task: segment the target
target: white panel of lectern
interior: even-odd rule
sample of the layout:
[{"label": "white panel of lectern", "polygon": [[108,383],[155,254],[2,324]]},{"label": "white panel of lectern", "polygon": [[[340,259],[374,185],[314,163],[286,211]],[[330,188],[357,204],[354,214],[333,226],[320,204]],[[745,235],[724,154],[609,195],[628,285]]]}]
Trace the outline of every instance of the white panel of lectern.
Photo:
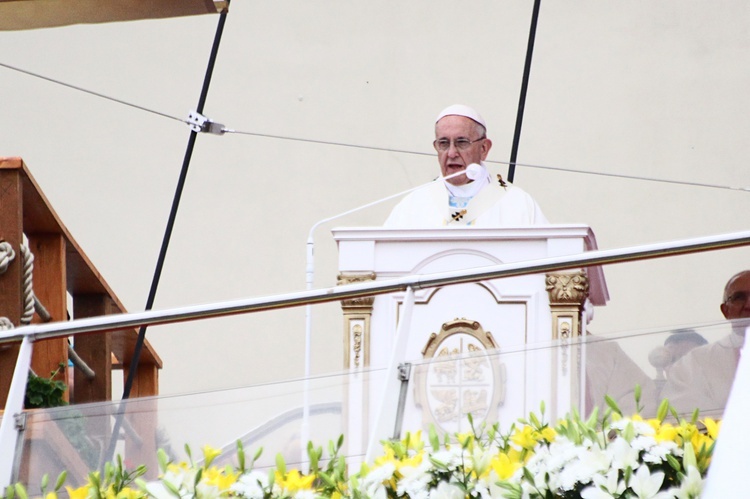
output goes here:
[{"label": "white panel of lectern", "polygon": [[[550,297],[557,289],[548,275],[526,275],[415,291],[415,302],[405,350],[393,353],[396,332],[405,294],[401,292],[376,297],[368,303],[344,304],[345,368],[355,371],[369,367],[385,367],[394,362],[421,361],[432,358],[445,361],[464,354],[479,355],[495,348],[510,353],[493,364],[488,359],[437,364],[415,374],[404,421],[404,428],[413,430],[431,423],[446,431],[464,431],[465,414],[472,413],[475,419],[495,420],[521,416],[538,409],[541,399],[562,414],[572,405],[582,404],[584,387],[577,378],[562,382],[566,387],[561,392],[559,376],[560,359],[549,357],[558,355],[557,350],[543,349],[536,354],[524,349],[525,345],[547,343],[559,336],[574,335],[585,329],[586,315],[581,313],[586,299],[594,305],[605,305],[608,296],[601,267],[565,271],[556,281],[577,275],[587,293],[576,303],[566,303],[568,312],[552,313]],[[597,249],[593,231],[586,225],[550,225],[499,229],[463,228],[423,229],[337,228],[332,231],[339,248],[339,283],[370,279],[383,280],[418,274],[429,274],[577,254]],[[370,432],[368,421],[375,421],[383,389],[357,387],[357,398],[362,398],[361,412],[350,406],[350,416],[360,419],[364,435]],[[572,291],[574,282],[564,283]]]}]

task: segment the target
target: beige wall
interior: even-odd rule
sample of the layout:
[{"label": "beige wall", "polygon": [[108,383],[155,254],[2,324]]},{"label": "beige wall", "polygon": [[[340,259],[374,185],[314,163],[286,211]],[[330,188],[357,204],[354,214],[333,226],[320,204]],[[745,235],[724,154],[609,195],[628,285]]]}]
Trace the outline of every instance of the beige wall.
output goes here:
[{"label": "beige wall", "polygon": [[[234,130],[430,153],[433,118],[444,105],[460,102],[475,106],[485,116],[494,145],[489,159],[502,162],[509,158],[532,2],[331,2],[233,2],[204,114]],[[745,165],[750,117],[749,9],[744,2],[624,1],[543,2],[518,162],[567,169],[743,187],[750,186],[750,171]],[[432,179],[438,169],[432,157],[240,135],[199,136],[156,303],[161,308],[301,290],[305,284],[305,243],[310,227],[319,220]],[[22,156],[66,224],[131,311],[143,309],[188,136],[184,124],[0,68],[0,155]],[[0,61],[182,118],[195,107],[218,17],[204,17],[0,33]],[[587,223],[594,228],[601,249],[745,230],[749,193],[519,167],[515,182],[534,195],[552,223]],[[163,358],[162,394],[301,376],[304,347],[303,309],[151,329],[148,336]],[[592,330],[599,333],[720,319],[718,302],[725,279],[748,264],[749,250],[743,249],[608,267],[606,271],[612,302],[597,312]],[[325,373],[342,366],[340,319],[337,305],[316,308],[312,370]],[[335,284],[336,251],[328,230],[335,225],[379,225],[392,203],[325,225],[316,232],[316,288]]]}]

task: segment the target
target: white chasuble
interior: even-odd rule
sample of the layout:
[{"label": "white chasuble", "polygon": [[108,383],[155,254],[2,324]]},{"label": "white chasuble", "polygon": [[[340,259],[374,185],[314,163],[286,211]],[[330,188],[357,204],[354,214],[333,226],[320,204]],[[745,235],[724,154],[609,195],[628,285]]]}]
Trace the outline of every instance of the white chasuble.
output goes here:
[{"label": "white chasuble", "polygon": [[531,196],[521,189],[509,183],[502,187],[498,182],[491,182],[477,193],[464,208],[450,207],[449,195],[443,180],[439,179],[411,193],[395,206],[384,225],[388,228],[433,228],[447,226],[470,226],[488,228],[497,227],[539,225],[549,223],[538,205]]}]

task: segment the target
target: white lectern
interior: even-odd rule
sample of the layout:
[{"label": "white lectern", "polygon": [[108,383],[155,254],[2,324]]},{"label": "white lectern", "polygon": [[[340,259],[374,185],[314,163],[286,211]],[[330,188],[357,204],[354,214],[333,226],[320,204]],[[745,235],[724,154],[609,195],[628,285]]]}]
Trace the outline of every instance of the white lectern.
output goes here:
[{"label": "white lectern", "polygon": [[[432,424],[445,432],[465,431],[466,414],[471,413],[475,420],[510,422],[534,409],[544,400],[550,417],[564,414],[572,406],[583,407],[586,389],[580,375],[581,351],[571,357],[560,349],[530,349],[527,345],[547,343],[585,333],[587,318],[583,308],[588,304],[605,305],[609,298],[601,267],[590,267],[540,275],[526,275],[416,291],[408,334],[394,353],[397,327],[406,293],[343,301],[345,366],[352,373],[347,396],[347,417],[350,448],[362,446],[382,422],[379,413],[386,381],[369,382],[368,368],[388,367],[393,361],[421,363],[435,359],[411,373],[413,389],[408,391],[403,423],[404,430],[417,430]],[[549,225],[500,229],[462,228],[427,229],[337,228],[332,231],[339,248],[339,284],[370,280],[382,280],[409,275],[434,273],[575,254],[597,249],[593,231],[585,225]]]}]

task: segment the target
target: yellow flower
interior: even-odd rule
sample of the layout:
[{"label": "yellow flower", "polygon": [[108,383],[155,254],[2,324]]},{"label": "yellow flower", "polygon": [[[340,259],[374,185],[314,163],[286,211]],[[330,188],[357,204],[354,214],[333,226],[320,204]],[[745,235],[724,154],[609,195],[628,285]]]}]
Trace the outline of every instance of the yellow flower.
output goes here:
[{"label": "yellow flower", "polygon": [[459,433],[455,435],[457,439],[462,448],[465,449],[472,450],[473,446],[474,438],[475,438],[473,433]]},{"label": "yellow flower", "polygon": [[142,498],[147,497],[144,493],[138,490],[127,487],[125,487],[117,494],[116,499],[138,499]]},{"label": "yellow flower", "polygon": [[66,485],[66,489],[70,498],[71,499],[86,499],[88,496],[88,490],[91,485],[84,485],[84,486],[74,489]]},{"label": "yellow flower", "polygon": [[422,463],[424,452],[420,450],[420,452],[410,457],[404,459],[397,463],[397,470],[404,466],[413,467],[418,467]]},{"label": "yellow flower", "polygon": [[379,467],[389,463],[393,463],[395,467],[397,465],[397,461],[395,457],[395,453],[391,447],[384,447],[385,453],[375,459],[375,466]]},{"label": "yellow flower", "polygon": [[45,499],[58,499],[57,493],[53,491],[52,492],[48,492],[45,497]]},{"label": "yellow flower", "polygon": [[205,470],[203,475],[207,484],[217,487],[221,491],[228,490],[237,480],[239,473],[228,472],[223,469],[217,469],[216,466]]},{"label": "yellow flower", "polygon": [[407,449],[411,449],[419,451],[424,447],[424,442],[422,441],[421,430],[414,433],[409,432],[403,442]]},{"label": "yellow flower", "polygon": [[676,443],[678,439],[678,432],[676,428],[672,425],[668,423],[658,424],[655,428],[655,433],[654,437],[657,442],[671,441]]},{"label": "yellow flower", "polygon": [[523,464],[519,459],[513,459],[504,453],[499,453],[491,460],[490,465],[491,469],[494,470],[500,480],[507,480],[512,477],[516,470],[518,470]]},{"label": "yellow flower", "polygon": [[721,425],[721,421],[718,422],[711,418],[707,418],[702,421],[706,427],[708,435],[713,439],[717,438]]},{"label": "yellow flower", "polygon": [[310,490],[316,476],[312,475],[301,475],[298,470],[294,469],[284,476],[276,470],[275,477],[276,475],[275,481],[279,486],[289,492],[296,492],[300,490]]},{"label": "yellow flower", "polygon": [[544,439],[545,440],[550,443],[555,439],[556,435],[556,433],[554,429],[550,427],[546,427],[542,430],[541,435]]},{"label": "yellow flower", "polygon": [[208,445],[203,445],[202,449],[204,457],[204,468],[208,468],[215,458],[220,455],[222,451],[219,449],[212,447]]},{"label": "yellow flower", "polygon": [[517,430],[511,437],[511,441],[518,446],[524,449],[531,450],[534,448],[537,443],[538,433],[533,430],[530,426],[526,425],[521,431]]}]

